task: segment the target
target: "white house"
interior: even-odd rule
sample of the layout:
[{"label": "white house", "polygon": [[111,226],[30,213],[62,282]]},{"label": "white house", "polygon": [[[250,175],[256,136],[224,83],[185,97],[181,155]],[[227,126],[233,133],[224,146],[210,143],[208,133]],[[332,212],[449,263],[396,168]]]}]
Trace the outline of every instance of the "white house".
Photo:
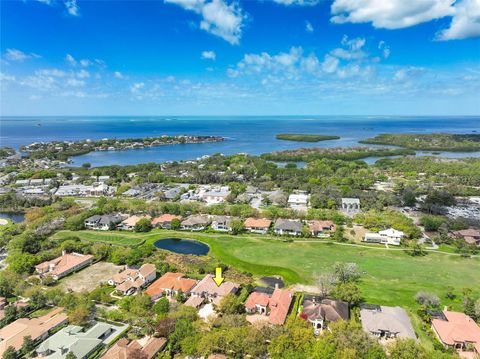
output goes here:
[{"label": "white house", "polygon": [[293,209],[300,210],[306,210],[308,206],[309,200],[309,195],[304,193],[297,193],[295,194],[290,194],[288,201],[289,206]]},{"label": "white house", "polygon": [[357,198],[342,198],[341,201],[341,209],[344,213],[351,214],[355,214],[359,212],[360,212],[360,200]]},{"label": "white house", "polygon": [[389,229],[381,231],[377,233],[366,233],[364,237],[364,242],[374,243],[378,243],[399,246],[401,243],[401,239],[405,236],[404,232],[396,230],[390,227]]}]

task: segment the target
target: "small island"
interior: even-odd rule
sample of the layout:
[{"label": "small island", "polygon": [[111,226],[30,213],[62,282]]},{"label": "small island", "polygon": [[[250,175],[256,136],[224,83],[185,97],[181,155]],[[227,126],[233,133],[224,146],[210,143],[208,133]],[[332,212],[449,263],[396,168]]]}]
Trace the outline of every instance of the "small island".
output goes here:
[{"label": "small island", "polygon": [[389,145],[393,145],[416,150],[436,151],[467,152],[480,151],[480,134],[455,134],[435,133],[433,134],[380,134],[372,138],[370,138],[360,141],[360,143],[367,144]]},{"label": "small island", "polygon": [[69,157],[83,155],[95,151],[113,151],[131,149],[138,149],[165,145],[188,144],[195,144],[217,142],[225,141],[225,138],[220,136],[205,136],[183,135],[172,136],[164,135],[165,136],[141,138],[111,139],[92,140],[88,139],[79,141],[63,141],[37,142],[27,145],[21,146],[20,151],[26,153],[30,158],[37,159],[47,158],[53,160],[58,160],[67,161]]},{"label": "small island", "polygon": [[276,134],[276,139],[289,141],[306,142],[315,142],[340,139],[340,137],[338,136],[325,135],[311,134]]}]

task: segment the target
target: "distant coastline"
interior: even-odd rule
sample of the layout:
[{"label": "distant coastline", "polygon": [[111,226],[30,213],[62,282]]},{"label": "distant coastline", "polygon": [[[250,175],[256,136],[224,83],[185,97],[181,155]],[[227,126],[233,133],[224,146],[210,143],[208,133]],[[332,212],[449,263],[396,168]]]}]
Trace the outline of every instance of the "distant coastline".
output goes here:
[{"label": "distant coastline", "polygon": [[341,138],[338,136],[327,135],[309,134],[278,134],[277,133],[276,138],[280,140],[292,141],[301,142],[317,142],[331,140],[336,140]]}]

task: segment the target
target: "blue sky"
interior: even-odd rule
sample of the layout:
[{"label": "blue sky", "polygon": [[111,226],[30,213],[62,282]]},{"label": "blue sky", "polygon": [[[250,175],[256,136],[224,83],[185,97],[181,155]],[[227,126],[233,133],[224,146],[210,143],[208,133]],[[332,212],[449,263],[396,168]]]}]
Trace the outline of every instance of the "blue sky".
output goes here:
[{"label": "blue sky", "polygon": [[1,0],[1,50],[0,69],[1,115],[238,115],[349,114],[480,115],[480,0],[253,0],[247,1],[207,0],[93,1],[69,0]]}]

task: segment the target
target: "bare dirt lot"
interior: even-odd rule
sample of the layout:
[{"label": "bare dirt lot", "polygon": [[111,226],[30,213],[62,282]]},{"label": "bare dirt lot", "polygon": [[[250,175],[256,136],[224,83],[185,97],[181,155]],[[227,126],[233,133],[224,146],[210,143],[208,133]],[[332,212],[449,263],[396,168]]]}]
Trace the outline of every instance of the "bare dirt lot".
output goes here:
[{"label": "bare dirt lot", "polygon": [[115,274],[119,272],[123,269],[123,266],[114,265],[113,263],[99,262],[61,280],[59,286],[65,290],[70,290],[74,292],[82,292],[87,291],[88,293],[102,283],[104,283]]}]

